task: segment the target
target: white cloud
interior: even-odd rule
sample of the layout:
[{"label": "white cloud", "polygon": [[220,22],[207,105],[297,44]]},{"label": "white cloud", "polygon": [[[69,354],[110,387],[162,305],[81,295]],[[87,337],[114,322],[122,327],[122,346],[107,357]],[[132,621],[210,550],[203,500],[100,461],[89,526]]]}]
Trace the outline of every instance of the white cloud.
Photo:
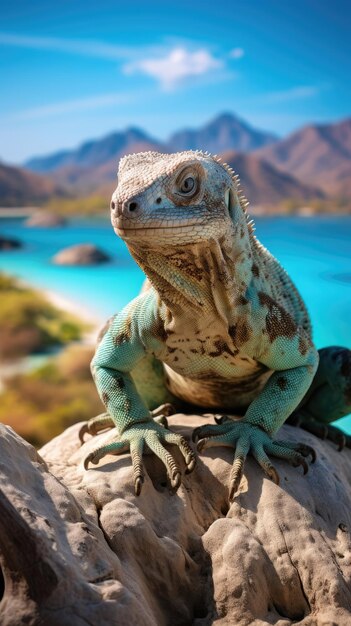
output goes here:
[{"label": "white cloud", "polygon": [[94,110],[100,108],[105,108],[111,106],[128,103],[133,99],[131,95],[125,94],[112,93],[98,96],[79,99],[49,104],[17,112],[10,116],[11,118],[21,120],[55,116],[67,113],[86,110]]},{"label": "white cloud", "polygon": [[196,51],[190,51],[182,47],[176,47],[169,51],[166,55],[161,57],[147,58],[130,63],[124,66],[123,71],[130,74],[136,72],[144,74],[157,80],[164,90],[171,90],[183,83],[187,80],[196,77],[207,75],[219,69],[223,68],[223,61],[216,58],[205,49],[201,49]]},{"label": "white cloud", "polygon": [[313,97],[319,94],[320,92],[328,87],[327,85],[323,85],[315,86],[312,85],[308,86],[299,86],[291,88],[287,90],[269,93],[263,95],[260,99],[261,102],[270,103],[277,103],[286,102]]},{"label": "white cloud", "polygon": [[190,79],[207,79],[219,81],[235,77],[233,73],[229,72],[225,62],[230,58],[239,59],[245,52],[240,48],[235,48],[221,58],[216,57],[204,47],[196,49],[194,42],[185,42],[172,45],[168,42],[160,45],[136,46],[126,46],[107,43],[101,41],[66,39],[15,34],[0,32],[0,46],[7,46],[38,50],[47,50],[60,53],[84,56],[104,59],[110,61],[124,61],[122,69],[125,74],[139,73],[150,77],[157,81],[163,90],[169,91],[186,82],[190,83]]},{"label": "white cloud", "polygon": [[243,49],[244,48],[236,47],[229,52],[229,57],[235,59],[239,59],[243,57],[245,53]]},{"label": "white cloud", "polygon": [[137,52],[136,48],[129,46],[122,46],[91,40],[81,40],[63,39],[51,37],[47,37],[25,36],[0,32],[0,45],[26,48],[40,50],[44,49],[58,52],[62,52],[112,60],[125,59],[131,58]]}]

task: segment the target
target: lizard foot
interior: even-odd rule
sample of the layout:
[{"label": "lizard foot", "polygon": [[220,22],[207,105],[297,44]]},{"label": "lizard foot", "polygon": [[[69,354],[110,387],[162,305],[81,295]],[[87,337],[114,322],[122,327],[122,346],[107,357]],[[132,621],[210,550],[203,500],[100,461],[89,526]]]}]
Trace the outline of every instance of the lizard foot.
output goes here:
[{"label": "lizard foot", "polygon": [[351,438],[338,428],[330,424],[326,424],[313,419],[308,419],[298,414],[293,414],[287,421],[287,423],[301,428],[309,432],[322,439],[328,439],[337,445],[340,452],[345,446],[351,448]]},{"label": "lizard foot", "polygon": [[[84,435],[87,433],[95,437],[100,431],[109,429],[115,427],[115,424],[111,416],[107,413],[103,413],[91,419],[82,426],[79,432],[79,438],[82,446],[84,442]],[[167,417],[177,412],[174,407],[169,403],[166,403],[151,411],[154,421],[166,427],[168,427]]]},{"label": "lizard foot", "polygon": [[86,458],[84,462],[85,469],[88,469],[89,463],[97,464],[106,454],[121,454],[130,451],[132,460],[135,495],[140,495],[141,490],[144,479],[144,473],[142,457],[144,451],[153,453],[159,457],[165,466],[173,489],[177,490],[181,483],[181,472],[180,468],[170,453],[164,446],[164,444],[169,444],[178,446],[184,458],[186,466],[186,473],[190,473],[194,469],[196,462],[196,456],[185,438],[168,430],[153,420],[149,420],[142,423],[137,423],[130,426],[124,431],[122,435],[115,435],[104,445],[91,452]]},{"label": "lizard foot", "polygon": [[269,459],[268,454],[286,460],[295,467],[302,465],[305,474],[309,469],[305,458],[311,455],[313,463],[315,459],[315,453],[313,449],[303,444],[294,444],[290,442],[273,441],[268,434],[252,424],[240,422],[224,421],[223,423],[214,425],[206,425],[195,429],[193,433],[193,441],[199,439],[197,447],[200,452],[207,448],[214,446],[226,446],[235,448],[235,456],[230,476],[229,497],[232,501],[240,485],[247,454],[250,452],[265,472],[275,483],[279,485],[279,474]]},{"label": "lizard foot", "polygon": [[91,419],[83,425],[80,429],[79,434],[79,438],[82,446],[84,442],[84,434],[88,433],[93,436],[97,435],[101,431],[110,428],[114,427],[115,425],[111,417],[108,413],[103,413]]}]

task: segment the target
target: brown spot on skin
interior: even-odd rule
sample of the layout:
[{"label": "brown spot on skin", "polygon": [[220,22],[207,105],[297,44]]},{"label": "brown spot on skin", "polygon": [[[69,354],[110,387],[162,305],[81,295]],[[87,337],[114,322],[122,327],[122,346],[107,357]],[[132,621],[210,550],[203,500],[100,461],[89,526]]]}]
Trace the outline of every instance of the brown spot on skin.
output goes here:
[{"label": "brown spot on skin", "polygon": [[239,320],[237,324],[233,325],[228,328],[229,335],[230,335],[233,341],[236,346],[240,346],[248,341],[252,335],[252,328],[245,319],[241,319],[243,320]]},{"label": "brown spot on skin", "polygon": [[132,318],[130,315],[126,320],[124,329],[119,334],[115,336],[113,341],[114,341],[115,346],[117,347],[123,343],[126,342],[130,341],[131,337],[131,330]]},{"label": "brown spot on skin", "polygon": [[241,225],[240,232],[240,237],[241,239],[244,238],[245,233],[243,228]]},{"label": "brown spot on skin", "polygon": [[177,253],[169,256],[168,258],[172,263],[175,267],[185,274],[199,281],[203,280],[203,268],[196,265],[192,260],[186,253],[177,251]]},{"label": "brown spot on skin", "polygon": [[287,379],[284,377],[279,377],[277,380],[277,384],[280,388],[281,390],[285,390],[287,387]]},{"label": "brown spot on skin", "polygon": [[299,342],[298,346],[299,348],[299,352],[302,354],[300,355],[304,355],[307,353],[308,349],[308,343],[305,339],[300,336],[299,338]]},{"label": "brown spot on skin", "polygon": [[255,277],[259,277],[260,273],[259,268],[257,265],[257,264],[254,263],[252,266],[252,273]]},{"label": "brown spot on skin", "polygon": [[259,301],[261,306],[265,306],[269,309],[266,318],[266,327],[271,343],[279,336],[284,336],[290,338],[295,338],[297,331],[297,327],[293,319],[290,314],[267,294],[263,292],[259,292]]},{"label": "brown spot on skin", "polygon": [[151,330],[152,334],[163,343],[165,343],[168,337],[168,334],[165,328],[164,321],[159,317],[157,317],[157,318],[153,324]]},{"label": "brown spot on skin", "polygon": [[97,339],[97,346],[101,342],[104,336],[109,329],[115,317],[115,315],[111,317],[110,317],[105,324],[101,329],[99,332]]},{"label": "brown spot on skin", "polygon": [[248,304],[249,300],[247,299],[242,295],[240,295],[238,299],[238,304],[240,305],[244,305]]},{"label": "brown spot on skin", "polygon": [[114,379],[114,386],[119,390],[121,390],[125,388],[125,383],[122,377],[119,377]]},{"label": "brown spot on skin", "polygon": [[216,351],[209,352],[209,356],[214,357],[222,356],[225,352],[231,356],[235,357],[238,353],[239,351],[237,350],[234,352],[230,349],[226,342],[221,339],[219,340],[214,341],[214,345],[216,349]]},{"label": "brown spot on skin", "polygon": [[109,400],[109,396],[108,393],[104,392],[102,394],[102,400],[105,405],[107,404]]}]

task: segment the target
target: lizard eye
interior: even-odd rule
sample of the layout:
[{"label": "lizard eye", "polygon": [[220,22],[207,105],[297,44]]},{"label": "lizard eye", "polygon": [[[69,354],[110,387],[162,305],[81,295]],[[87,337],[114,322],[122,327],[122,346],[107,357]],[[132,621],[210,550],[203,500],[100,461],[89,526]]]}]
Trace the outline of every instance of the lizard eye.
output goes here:
[{"label": "lizard eye", "polygon": [[182,182],[179,188],[179,191],[183,194],[190,194],[195,191],[196,182],[193,176],[187,176]]}]

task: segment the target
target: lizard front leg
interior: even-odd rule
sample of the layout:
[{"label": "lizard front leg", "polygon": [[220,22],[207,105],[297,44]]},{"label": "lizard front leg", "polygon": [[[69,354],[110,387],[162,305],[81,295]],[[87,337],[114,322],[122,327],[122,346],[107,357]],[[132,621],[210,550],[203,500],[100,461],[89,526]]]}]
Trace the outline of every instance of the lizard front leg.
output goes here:
[{"label": "lizard front leg", "polygon": [[[177,445],[183,455],[188,473],[195,467],[195,455],[185,438],[173,433],[152,418],[152,414],[139,394],[130,373],[138,362],[145,355],[147,339],[149,335],[148,325],[153,323],[153,304],[151,296],[147,295],[138,298],[122,311],[113,321],[100,344],[92,362],[92,371],[99,394],[117,431],[103,446],[98,447],[87,456],[84,465],[87,470],[89,463],[96,464],[106,454],[119,454],[130,451],[132,459],[135,489],[135,493],[139,495],[144,477],[142,457],[144,451],[155,453],[164,463],[173,488],[177,488],[181,480],[181,470],[170,453],[163,444]],[[103,414],[103,420],[108,418]],[[105,427],[111,424],[106,422]]]},{"label": "lizard front leg", "polygon": [[[249,451],[271,479],[278,483],[279,477],[277,472],[270,460],[268,454],[288,461],[295,466],[302,465],[305,473],[308,467],[304,458],[311,455],[314,460],[314,451],[309,446],[282,441],[277,441],[272,438],[299,403],[311,384],[318,364],[318,352],[312,347],[300,365],[301,357],[299,353],[289,359],[290,369],[280,369],[274,372],[267,382],[263,390],[251,404],[242,420],[237,422],[227,421],[221,424],[205,426],[195,430],[193,434],[195,439],[199,438],[198,448],[201,452],[207,447],[224,445],[235,448],[235,457],[230,479],[230,499],[233,499],[241,480],[246,457]],[[273,353],[263,361],[267,366],[276,369],[283,364],[279,354],[280,350]]]}]

